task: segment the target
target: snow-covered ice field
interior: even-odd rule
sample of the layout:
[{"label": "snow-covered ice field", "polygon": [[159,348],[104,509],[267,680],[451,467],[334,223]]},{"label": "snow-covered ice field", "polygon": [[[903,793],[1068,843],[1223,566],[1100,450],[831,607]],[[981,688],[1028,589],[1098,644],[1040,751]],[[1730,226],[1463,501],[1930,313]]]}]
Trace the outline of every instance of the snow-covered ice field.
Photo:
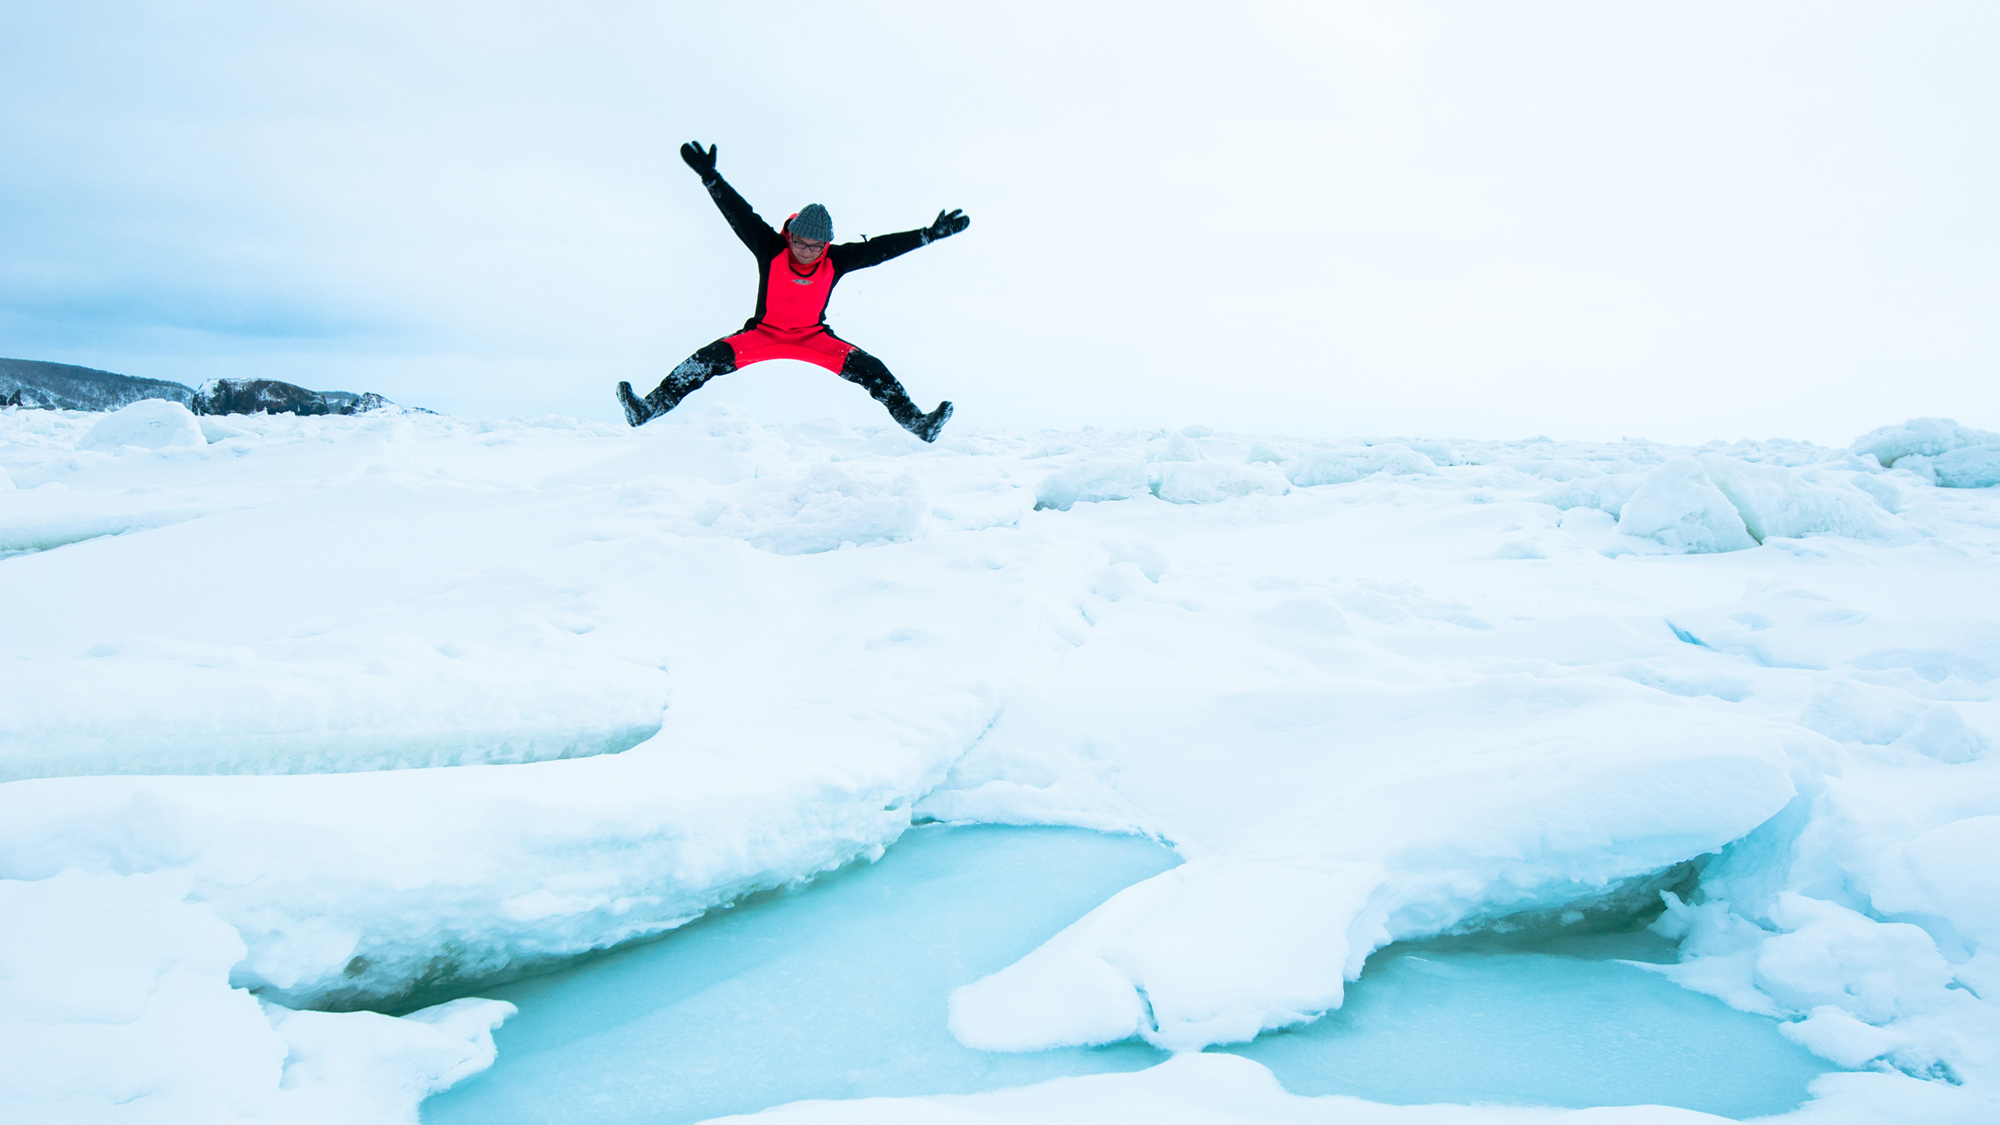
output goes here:
[{"label": "snow-covered ice field", "polygon": [[[1303,439],[1208,432],[948,433],[928,447],[887,426],[772,422],[700,397],[642,431],[557,418],[479,421],[420,414],[201,418],[158,402],[110,414],[0,411],[0,1117],[29,1121],[414,1121],[423,1098],[489,1066],[508,1006],[481,991],[682,925],[723,904],[884,855],[915,822],[1064,826],[1155,837],[1183,861],[1099,900],[1033,950],[936,1000],[945,1031],[971,1052],[1039,1052],[1127,1042],[1174,1054],[1159,1066],[986,1093],[802,1102],[772,1112],[782,1121],[1542,1121],[1571,1112],[1530,1106],[1399,1106],[1284,1089],[1276,1044],[1408,961],[1388,946],[1447,935],[1535,940],[1636,929],[1678,944],[1673,962],[1641,970],[1760,1018],[1827,1066],[1789,1121],[1993,1121],[2000,1098],[2000,435],[1932,419],[1884,427],[1850,446]],[[1582,1110],[1578,1121],[1704,1120],[1688,1109]]]}]

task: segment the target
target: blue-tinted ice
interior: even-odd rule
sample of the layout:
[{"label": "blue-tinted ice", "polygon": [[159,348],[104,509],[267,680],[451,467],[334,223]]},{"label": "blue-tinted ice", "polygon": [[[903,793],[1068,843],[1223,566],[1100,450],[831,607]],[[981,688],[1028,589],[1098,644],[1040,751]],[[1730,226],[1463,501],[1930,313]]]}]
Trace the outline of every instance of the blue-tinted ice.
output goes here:
[{"label": "blue-tinted ice", "polygon": [[692,1122],[801,1099],[968,1092],[1028,1084],[1065,1075],[1145,1068],[1167,1057],[1142,1044],[1015,1055],[981,1053],[960,1046],[946,1028],[948,992],[1012,963],[1123,887],[1176,865],[1177,856],[1146,839],[1063,829],[928,826],[910,831],[879,861],[714,915],[665,937],[555,974],[481,992],[521,1009],[496,1035],[500,1058],[491,1070],[423,1103],[425,1124]]},{"label": "blue-tinted ice", "polygon": [[[880,861],[717,914],[654,942],[481,994],[516,1003],[521,1012],[498,1033],[499,1060],[492,1069],[424,1103],[424,1123],[681,1123],[803,1099],[975,1092],[1070,1075],[1147,1067],[1165,1056],[1140,1044],[1013,1055],[966,1050],[946,1030],[947,993],[1018,959],[1117,890],[1175,864],[1174,855],[1146,840],[1061,829],[929,827],[912,830]],[[1629,935],[1566,943],[1531,952],[1514,945],[1457,941],[1393,947],[1375,954],[1342,1010],[1306,1028],[1230,1049],[1268,1065],[1296,1094],[1346,1093],[1394,1103],[1491,1102],[1576,1106],[1657,1102],[1743,1118],[1790,1108],[1825,1066],[1778,1035],[1773,1021],[1748,1015],[1608,957],[1662,956],[1668,946]]]},{"label": "blue-tinted ice", "polygon": [[1301,1095],[1342,1094],[1395,1104],[1443,1102],[1590,1106],[1658,1103],[1736,1118],[1782,1113],[1804,1101],[1809,1081],[1834,1067],[1778,1035],[1776,1020],[1741,1012],[1621,960],[1672,961],[1674,946],[1643,932],[1528,943],[1501,939],[1455,939],[1391,946],[1372,955],[1341,1009],[1305,1026],[1226,1049],[1269,1066],[1288,1090]]}]

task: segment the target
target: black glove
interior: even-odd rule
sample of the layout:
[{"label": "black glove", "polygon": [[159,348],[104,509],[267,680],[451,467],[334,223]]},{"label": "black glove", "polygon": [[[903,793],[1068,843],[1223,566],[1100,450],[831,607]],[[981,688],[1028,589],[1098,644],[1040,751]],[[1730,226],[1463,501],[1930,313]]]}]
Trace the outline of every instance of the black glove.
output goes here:
[{"label": "black glove", "polygon": [[935,221],[924,230],[928,241],[934,241],[965,230],[971,221],[961,211],[955,209],[948,212],[941,210]]},{"label": "black glove", "polygon": [[704,181],[716,175],[715,171],[718,146],[713,144],[705,152],[699,142],[691,142],[681,145],[680,154],[685,163],[699,174]]}]

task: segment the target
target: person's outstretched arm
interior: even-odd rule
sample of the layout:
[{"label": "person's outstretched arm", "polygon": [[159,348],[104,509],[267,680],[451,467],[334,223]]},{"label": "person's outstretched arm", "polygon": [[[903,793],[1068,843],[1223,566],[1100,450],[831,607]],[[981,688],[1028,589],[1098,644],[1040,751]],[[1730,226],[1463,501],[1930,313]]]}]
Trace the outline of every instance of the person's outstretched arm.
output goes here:
[{"label": "person's outstretched arm", "polygon": [[960,210],[940,211],[936,220],[928,227],[832,246],[829,251],[836,268],[842,272],[874,266],[895,257],[966,229],[970,220]]},{"label": "person's outstretched arm", "polygon": [[720,145],[712,145],[705,151],[697,141],[681,146],[680,152],[683,160],[700,175],[703,184],[733,230],[744,244],[761,258],[784,245],[784,238],[758,215],[746,201],[716,172],[716,157]]}]

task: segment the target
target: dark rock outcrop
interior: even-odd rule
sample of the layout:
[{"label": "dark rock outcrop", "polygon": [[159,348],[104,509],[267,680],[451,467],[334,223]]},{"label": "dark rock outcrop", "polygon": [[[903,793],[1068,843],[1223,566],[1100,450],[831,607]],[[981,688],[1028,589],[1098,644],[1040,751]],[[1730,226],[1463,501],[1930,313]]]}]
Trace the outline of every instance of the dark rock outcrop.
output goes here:
[{"label": "dark rock outcrop", "polygon": [[193,393],[188,405],[198,415],[255,413],[260,412],[317,415],[325,414],[348,415],[366,412],[394,404],[374,392],[359,394],[340,391],[317,392],[293,384],[272,380],[221,380],[210,380]]}]

